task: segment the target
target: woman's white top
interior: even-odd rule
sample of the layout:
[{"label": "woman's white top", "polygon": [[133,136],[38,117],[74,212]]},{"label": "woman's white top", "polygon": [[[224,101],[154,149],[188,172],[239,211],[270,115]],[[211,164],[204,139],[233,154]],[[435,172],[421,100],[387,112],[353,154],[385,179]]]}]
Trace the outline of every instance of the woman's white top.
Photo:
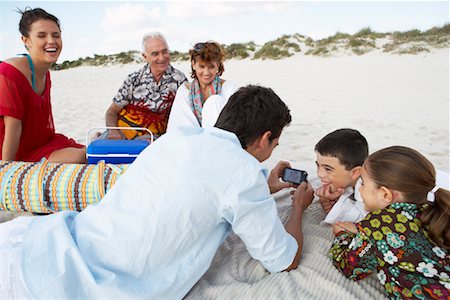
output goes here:
[{"label": "woman's white top", "polygon": [[[169,117],[167,129],[167,132],[181,126],[188,126],[201,127],[193,112],[191,101],[189,97],[189,90],[184,83],[178,89],[176,95]],[[218,116],[230,97],[238,90],[238,86],[235,84],[227,80],[222,84],[222,91],[220,95],[211,95],[205,102],[202,112],[203,127],[214,126]]]}]

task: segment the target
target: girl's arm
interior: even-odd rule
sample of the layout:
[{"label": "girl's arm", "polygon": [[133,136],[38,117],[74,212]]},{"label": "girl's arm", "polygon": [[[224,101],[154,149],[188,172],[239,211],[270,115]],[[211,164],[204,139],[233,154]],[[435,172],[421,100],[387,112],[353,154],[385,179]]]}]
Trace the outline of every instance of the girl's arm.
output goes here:
[{"label": "girl's arm", "polygon": [[2,149],[2,160],[6,161],[15,160],[17,152],[19,147],[20,139],[22,131],[22,121],[18,119],[4,115],[5,133]]},{"label": "girl's arm", "polygon": [[373,250],[375,250],[369,239],[363,232],[361,227],[359,225],[357,234],[347,231],[341,231],[337,233],[329,253],[330,253],[334,266],[349,279],[358,280],[365,278],[377,267],[377,260]]},{"label": "girl's arm", "polygon": [[357,228],[355,224],[350,222],[345,222],[337,221],[336,223],[332,224],[333,232],[336,236],[339,232],[348,232],[356,234],[358,232]]}]

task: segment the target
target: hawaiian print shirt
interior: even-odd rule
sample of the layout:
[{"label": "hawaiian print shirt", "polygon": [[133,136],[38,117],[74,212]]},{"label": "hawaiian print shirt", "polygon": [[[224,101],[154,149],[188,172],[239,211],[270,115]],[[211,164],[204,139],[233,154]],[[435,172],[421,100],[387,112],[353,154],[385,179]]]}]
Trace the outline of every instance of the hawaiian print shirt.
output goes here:
[{"label": "hawaiian print shirt", "polygon": [[[150,69],[150,65],[146,64],[143,68],[129,75],[120,88],[113,100],[115,104],[123,108],[119,116],[118,126],[135,127],[144,127],[149,129],[157,137],[165,133],[169,115],[178,87],[186,81],[185,75],[180,71],[174,68],[170,65],[162,76],[159,82],[156,82]],[[137,133],[128,130],[124,132],[128,139],[134,138]]]},{"label": "hawaiian print shirt", "polygon": [[429,238],[427,230],[422,225],[418,215],[428,206],[408,203],[394,203],[386,208],[369,213],[362,221],[356,224],[358,230],[357,234],[342,232],[337,235],[330,251],[334,265],[347,277],[354,280],[362,279],[369,275],[373,270],[377,270],[377,277],[391,299],[450,299],[450,255],[446,250],[439,247]]},{"label": "hawaiian print shirt", "polygon": [[130,74],[126,79],[113,100],[118,106],[124,107],[129,104],[140,106],[144,106],[148,109],[154,112],[158,112],[165,109],[165,108],[172,103],[167,103],[170,98],[173,101],[169,95],[175,95],[178,88],[186,79],[185,75],[180,71],[174,68],[170,64],[166,71],[162,76],[159,83],[155,81],[154,77],[150,70],[150,65],[147,63],[143,68]]}]

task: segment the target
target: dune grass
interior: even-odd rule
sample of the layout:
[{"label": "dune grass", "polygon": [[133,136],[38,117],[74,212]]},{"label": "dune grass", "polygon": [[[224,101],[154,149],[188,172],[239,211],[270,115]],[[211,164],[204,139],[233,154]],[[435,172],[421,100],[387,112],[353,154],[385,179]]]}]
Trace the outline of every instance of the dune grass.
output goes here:
[{"label": "dune grass", "polygon": [[252,40],[251,42],[245,43],[234,43],[228,46],[224,45],[225,50],[227,59],[233,59],[231,58],[238,59],[244,59],[249,57],[251,52],[255,51],[256,47],[256,45]]},{"label": "dune grass", "polygon": [[[440,27],[434,27],[425,31],[414,29],[402,32],[396,31],[388,33],[382,33],[374,31],[369,27],[364,27],[353,35],[339,31],[329,37],[317,40],[297,33],[290,35],[284,35],[261,46],[256,45],[253,41],[245,43],[233,43],[229,45],[223,45],[227,59],[271,59],[276,60],[286,58],[298,53],[304,53],[304,55],[323,56],[331,56],[337,53],[342,53],[362,55],[371,51],[378,50],[387,53],[402,55],[403,54],[416,54],[426,52],[430,52],[432,48],[444,48],[449,47],[450,35],[450,23]],[[100,66],[114,64],[124,64],[134,62],[143,62],[140,53],[136,51],[129,51],[111,55],[94,55],[94,57],[86,57],[53,65],[54,70],[64,69],[86,65],[93,66]],[[189,60],[188,52],[171,51],[171,61],[184,61]]]},{"label": "dune grass", "polygon": [[254,59],[279,59],[291,56],[294,53],[301,51],[300,46],[292,40],[300,41],[298,40],[302,37],[299,35],[292,36],[290,35],[283,35],[283,36],[273,41],[268,42],[263,45],[262,48],[255,52]]}]

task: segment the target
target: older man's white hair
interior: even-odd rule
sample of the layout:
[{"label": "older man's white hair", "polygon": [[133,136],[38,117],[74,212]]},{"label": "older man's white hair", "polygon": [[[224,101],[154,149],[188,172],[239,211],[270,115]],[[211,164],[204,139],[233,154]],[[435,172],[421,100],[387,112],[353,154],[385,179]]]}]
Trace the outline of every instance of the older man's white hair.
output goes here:
[{"label": "older man's white hair", "polygon": [[146,53],[146,51],[145,44],[148,39],[152,39],[157,38],[163,40],[166,45],[168,46],[168,44],[163,34],[155,31],[155,32],[148,33],[143,36],[142,41],[142,52],[145,53]]}]

